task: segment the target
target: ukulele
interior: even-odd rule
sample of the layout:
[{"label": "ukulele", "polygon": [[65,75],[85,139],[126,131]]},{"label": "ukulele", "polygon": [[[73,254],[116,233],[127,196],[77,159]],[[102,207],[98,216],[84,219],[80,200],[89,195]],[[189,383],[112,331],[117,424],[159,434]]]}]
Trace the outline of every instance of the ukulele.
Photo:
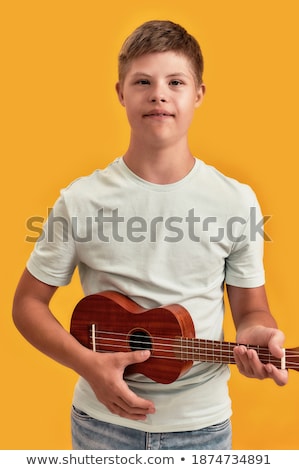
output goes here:
[{"label": "ukulele", "polygon": [[[156,382],[165,384],[172,383],[190,369],[194,361],[228,364],[235,364],[233,350],[237,343],[202,339],[195,338],[195,332],[193,322],[189,313],[185,308],[178,304],[174,304],[150,309],[144,309],[129,298],[112,290],[99,293],[86,296],[76,305],[71,319],[70,332],[82,345],[96,352],[106,353],[117,352],[128,352],[136,350],[151,350],[151,356],[143,363],[129,365],[125,370],[125,376],[135,373],[141,373]],[[246,345],[246,347],[256,350],[261,363],[271,363],[278,368],[299,370],[299,348],[285,349],[283,359],[274,358],[266,347]]]}]

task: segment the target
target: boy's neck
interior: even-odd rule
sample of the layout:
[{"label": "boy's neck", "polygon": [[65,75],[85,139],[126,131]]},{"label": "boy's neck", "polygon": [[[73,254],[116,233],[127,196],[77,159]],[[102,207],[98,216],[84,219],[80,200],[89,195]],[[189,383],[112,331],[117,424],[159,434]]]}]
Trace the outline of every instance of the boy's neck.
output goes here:
[{"label": "boy's neck", "polygon": [[124,161],[131,171],[133,171],[136,175],[149,182],[157,184],[169,184],[177,182],[186,176],[192,169],[194,165],[194,158],[188,146],[184,144],[180,149],[178,146],[156,149],[158,148],[147,148],[143,146],[130,145],[124,156]]}]

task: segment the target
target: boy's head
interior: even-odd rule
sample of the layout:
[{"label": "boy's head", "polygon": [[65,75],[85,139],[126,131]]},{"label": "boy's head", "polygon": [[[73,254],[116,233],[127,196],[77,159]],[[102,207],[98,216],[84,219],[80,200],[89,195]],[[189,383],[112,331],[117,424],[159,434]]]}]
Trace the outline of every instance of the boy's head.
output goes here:
[{"label": "boy's head", "polygon": [[202,84],[203,64],[203,58],[200,47],[196,39],[192,36],[181,26],[170,21],[163,21],[153,20],[145,23],[138,27],[126,40],[123,45],[119,55],[119,82],[122,83],[126,75],[132,61],[136,58],[146,54],[173,51],[183,55],[190,61],[195,81],[198,86]]}]

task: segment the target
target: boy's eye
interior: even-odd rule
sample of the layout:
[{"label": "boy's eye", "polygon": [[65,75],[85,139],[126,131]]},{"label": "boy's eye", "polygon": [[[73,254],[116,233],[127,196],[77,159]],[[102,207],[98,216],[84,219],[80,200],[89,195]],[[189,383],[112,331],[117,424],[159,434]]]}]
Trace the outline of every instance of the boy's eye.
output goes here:
[{"label": "boy's eye", "polygon": [[149,80],[147,79],[141,79],[139,80],[135,83],[142,85],[147,85],[149,84]]},{"label": "boy's eye", "polygon": [[177,79],[173,79],[172,81],[171,79],[170,85],[174,86],[178,86],[183,84],[182,83],[181,81]]},{"label": "boy's eye", "polygon": [[[137,85],[150,85],[150,80],[148,79],[138,79],[136,82]],[[182,81],[178,79],[174,79],[169,82],[170,87],[171,86],[177,86],[182,85]]]}]

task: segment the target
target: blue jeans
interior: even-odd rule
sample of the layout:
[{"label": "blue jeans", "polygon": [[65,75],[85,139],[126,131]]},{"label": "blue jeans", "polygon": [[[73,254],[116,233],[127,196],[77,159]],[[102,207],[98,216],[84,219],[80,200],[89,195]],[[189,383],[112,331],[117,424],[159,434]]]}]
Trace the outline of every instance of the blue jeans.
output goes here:
[{"label": "blue jeans", "polygon": [[231,423],[229,419],[221,423],[198,430],[192,431],[161,433],[154,433],[141,431],[100,421],[91,417],[74,407],[72,408],[72,438],[74,450],[177,450],[231,450]]}]

